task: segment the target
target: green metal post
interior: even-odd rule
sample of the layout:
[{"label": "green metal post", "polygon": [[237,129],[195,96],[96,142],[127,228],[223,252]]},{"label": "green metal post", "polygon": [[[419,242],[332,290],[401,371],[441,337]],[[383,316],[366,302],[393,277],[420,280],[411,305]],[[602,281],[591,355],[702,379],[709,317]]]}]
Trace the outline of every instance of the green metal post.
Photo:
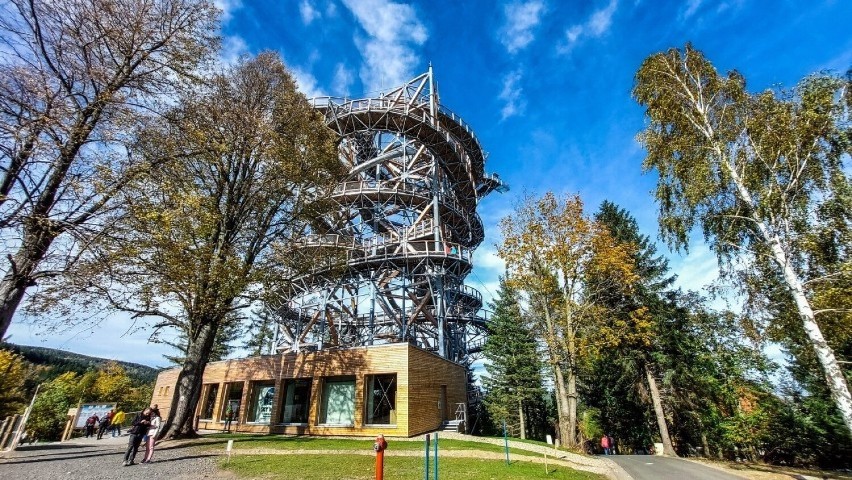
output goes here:
[{"label": "green metal post", "polygon": [[430,435],[426,433],[425,438],[425,473],[424,480],[430,480],[429,469],[430,471],[430,461],[429,457],[430,449]]},{"label": "green metal post", "polygon": [[438,454],[439,447],[438,446],[438,433],[436,430],[435,434],[434,451],[434,480],[438,480],[439,455]]},{"label": "green metal post", "polygon": [[506,460],[507,465],[510,465],[509,451],[507,433],[506,421],[504,419],[503,423],[504,443],[505,446]]}]

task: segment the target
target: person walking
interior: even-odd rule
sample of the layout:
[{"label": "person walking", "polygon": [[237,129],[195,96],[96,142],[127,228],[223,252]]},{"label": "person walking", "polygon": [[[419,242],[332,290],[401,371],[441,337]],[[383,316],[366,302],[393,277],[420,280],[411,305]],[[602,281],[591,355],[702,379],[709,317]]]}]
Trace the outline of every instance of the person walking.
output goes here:
[{"label": "person walking", "polygon": [[611,451],[610,453],[611,448],[610,439],[609,435],[605,435],[601,437],[601,447],[602,447],[604,451],[604,455],[610,455]]},{"label": "person walking", "polygon": [[160,413],[156,405],[152,409],[150,427],[146,436],[143,440],[145,447],[145,454],[141,463],[150,463],[152,458],[157,437],[161,423]]},{"label": "person walking", "polygon": [[97,440],[102,439],[104,433],[107,431],[111,424],[111,419],[115,412],[111,410],[110,412],[105,415],[100,420],[97,436]]},{"label": "person walking", "polygon": [[225,413],[225,423],[224,427],[223,432],[227,432],[230,433],[231,425],[234,415],[234,411],[231,404],[229,404]]},{"label": "person walking", "polygon": [[124,458],[123,466],[135,465],[134,460],[143,438],[148,432],[151,422],[151,409],[146,407],[143,411],[136,415],[128,432],[129,436],[128,446]]}]

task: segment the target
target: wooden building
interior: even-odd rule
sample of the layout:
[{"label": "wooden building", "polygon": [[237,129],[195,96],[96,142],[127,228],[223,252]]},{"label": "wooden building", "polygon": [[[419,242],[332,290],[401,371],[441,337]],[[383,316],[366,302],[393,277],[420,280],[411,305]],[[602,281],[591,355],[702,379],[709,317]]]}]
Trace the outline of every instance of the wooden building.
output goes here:
[{"label": "wooden building", "polygon": [[[463,420],[466,414],[466,376],[463,366],[407,343],[281,354],[215,362],[207,365],[203,377],[203,386],[196,414],[198,429],[224,430],[227,416],[232,415],[231,431],[260,433],[317,435],[412,436],[435,430],[450,420]],[[151,404],[158,404],[164,418],[168,414],[179,370],[175,368],[159,373]]]}]

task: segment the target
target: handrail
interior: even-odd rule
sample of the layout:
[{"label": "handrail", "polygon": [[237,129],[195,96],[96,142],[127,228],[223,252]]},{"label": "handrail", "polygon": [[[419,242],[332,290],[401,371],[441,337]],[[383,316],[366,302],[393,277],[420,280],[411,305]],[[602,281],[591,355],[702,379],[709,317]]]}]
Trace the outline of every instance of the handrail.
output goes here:
[{"label": "handrail", "polygon": [[[407,102],[395,101],[388,97],[376,98],[349,99],[345,97],[323,96],[311,99],[311,103],[314,108],[330,108],[335,107],[351,113],[376,110],[397,111],[418,120],[417,116],[412,115],[413,111],[419,113],[422,121],[432,124],[439,131],[447,129],[437,125],[433,120],[431,113],[426,106],[411,105]],[[462,118],[446,107],[439,105],[438,112],[449,118],[470,136],[476,149],[484,162],[485,155],[480,143],[473,130]],[[465,145],[461,145],[463,149],[467,149]]]},{"label": "handrail", "polygon": [[456,403],[457,407],[455,413],[455,420],[463,422],[466,424],[466,407],[465,403]]},{"label": "handrail", "polygon": [[[364,259],[378,257],[389,258],[403,256],[441,256],[458,258],[470,264],[473,251],[458,243],[429,240],[408,240],[403,237],[400,241],[384,243],[375,242],[366,244],[358,241],[355,237],[337,234],[310,234],[302,238],[302,245],[306,247],[331,247],[347,249],[347,257],[352,258],[352,253],[360,253],[357,258]],[[376,239],[385,237],[372,237]]]},{"label": "handrail", "polygon": [[[356,193],[367,193],[371,192],[384,193],[401,192],[421,196],[425,198],[430,198],[432,194],[431,189],[418,188],[401,182],[394,186],[389,186],[378,184],[371,185],[370,182],[360,181],[346,181],[335,186],[332,195],[340,195]],[[439,191],[438,199],[445,205],[450,206],[460,213],[465,211],[461,204],[451,195]]]},{"label": "handrail", "polygon": [[463,284],[456,287],[449,289],[450,291],[454,291],[459,294],[467,296],[472,297],[477,300],[481,305],[482,301],[482,294],[478,290]]},{"label": "handrail", "polygon": [[[420,189],[401,183],[393,187],[386,187],[379,184],[374,184],[364,181],[348,181],[335,186],[332,196],[338,196],[355,194],[376,193],[388,193],[400,191],[410,194],[419,196],[423,199],[428,199],[432,195],[431,191],[427,191]],[[469,208],[465,206],[453,196],[445,193],[438,193],[439,200],[443,206],[448,207],[465,220],[468,227],[474,240],[480,239],[485,234],[479,232],[482,227],[482,222],[475,210],[471,212]]]}]

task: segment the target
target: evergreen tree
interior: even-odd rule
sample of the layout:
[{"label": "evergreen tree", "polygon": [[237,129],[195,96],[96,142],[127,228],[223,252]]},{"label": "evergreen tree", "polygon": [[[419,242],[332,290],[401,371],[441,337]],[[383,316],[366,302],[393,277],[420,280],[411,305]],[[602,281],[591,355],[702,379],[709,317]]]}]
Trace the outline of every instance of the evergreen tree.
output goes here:
[{"label": "evergreen tree", "polygon": [[486,389],[485,404],[489,414],[496,423],[505,420],[507,424],[518,425],[520,438],[525,438],[530,431],[541,432],[540,428],[528,425],[531,416],[542,417],[537,412],[542,409],[542,401],[544,397],[541,372],[542,366],[535,337],[524,322],[515,292],[501,279],[498,297],[490,306],[495,312],[489,324],[489,336],[483,348],[484,357],[487,361],[485,368],[488,375],[482,379]]},{"label": "evergreen tree", "polygon": [[279,326],[278,321],[278,316],[270,307],[263,307],[252,311],[252,315],[249,319],[249,323],[246,330],[248,337],[243,344],[243,348],[248,350],[250,356],[257,356],[269,354],[275,352],[276,331]]},{"label": "evergreen tree", "polygon": [[[661,296],[675,279],[669,273],[667,260],[657,253],[655,245],[647,236],[640,234],[637,222],[627,211],[608,201],[604,201],[594,219],[604,225],[615,241],[631,247],[637,282],[630,289],[614,290],[600,301],[608,305],[610,312],[609,319],[597,333],[598,343],[604,347],[592,362],[596,371],[608,377],[609,382],[595,382],[591,387],[598,390],[603,403],[597,406],[602,411],[602,426],[607,430],[618,424],[616,412],[642,412],[639,401],[653,407],[658,433],[667,455],[675,454],[668,430],[667,416],[657,379],[659,366],[654,358],[656,329],[655,324],[661,322],[666,305]],[[647,426],[646,422],[634,421],[622,426],[621,435],[628,434],[640,447],[646,440],[649,432],[637,425]]]}]

